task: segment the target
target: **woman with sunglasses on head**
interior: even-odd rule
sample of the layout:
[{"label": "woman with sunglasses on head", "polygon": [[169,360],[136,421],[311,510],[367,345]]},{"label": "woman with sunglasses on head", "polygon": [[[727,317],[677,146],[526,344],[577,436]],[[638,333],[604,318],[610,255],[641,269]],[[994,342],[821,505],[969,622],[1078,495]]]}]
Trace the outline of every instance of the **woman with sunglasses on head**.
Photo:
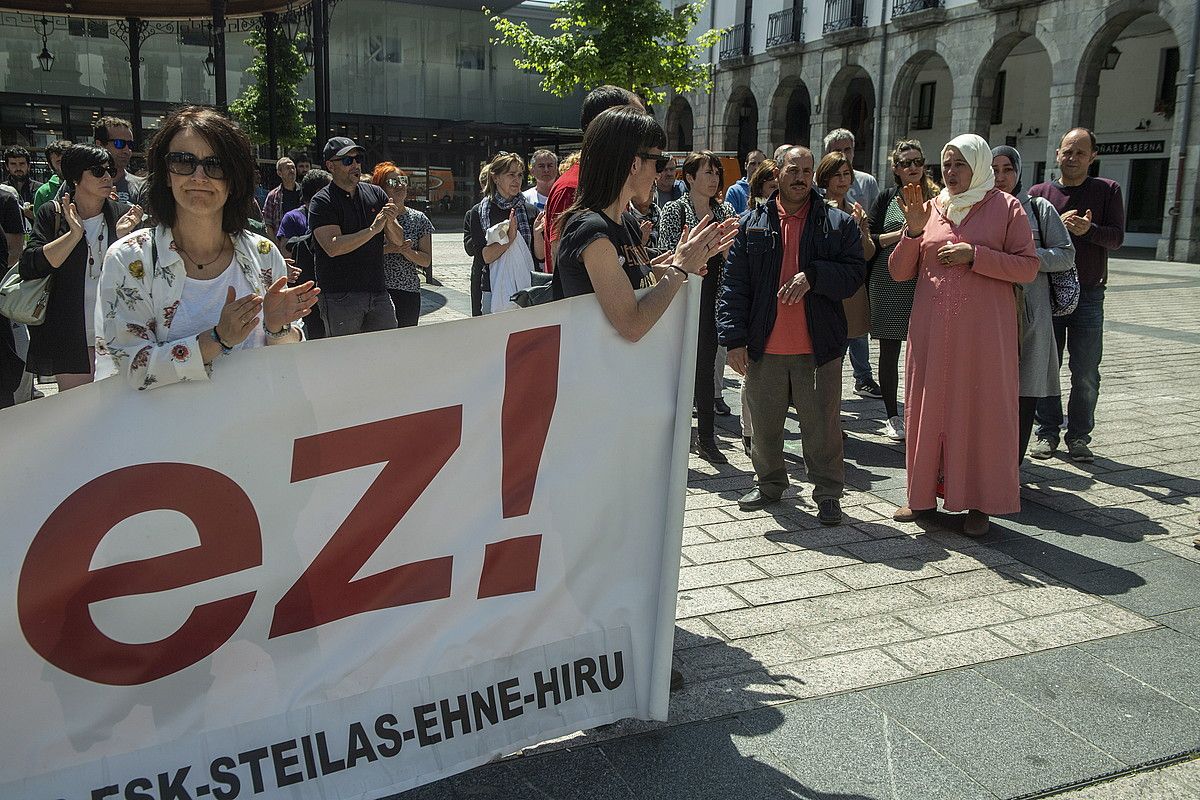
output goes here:
[{"label": "woman with sunglasses on head", "polygon": [[892,278],[887,266],[889,256],[902,235],[904,215],[899,204],[901,187],[908,185],[920,186],[924,199],[931,200],[941,189],[928,175],[921,143],[915,139],[902,139],[897,142],[890,156],[894,179],[894,184],[883,192],[869,213],[870,237],[876,248],[875,258],[869,260],[868,295],[871,317],[871,336],[879,342],[878,370],[886,417],[883,434],[894,441],[904,441],[906,437],[903,419],[898,410],[898,369],[901,344],[906,340],[917,279],[898,281]]},{"label": "woman with sunglasses on head", "polygon": [[385,226],[384,266],[386,287],[395,307],[398,328],[416,326],[420,317],[421,302],[419,270],[428,271],[432,265],[432,235],[434,227],[426,215],[405,205],[408,193],[409,177],[391,161],[376,164],[371,181],[384,189],[389,199],[397,208],[396,218]]},{"label": "woman with sunglasses on head", "polygon": [[111,244],[135,229],[142,219],[142,208],[111,199],[116,171],[110,153],[95,145],[73,145],[64,151],[61,168],[64,184],[61,200],[46,202],[38,211],[31,236],[21,258],[21,278],[29,280],[53,275],[44,324],[31,327],[26,369],[33,374],[55,375],[60,392],[91,382],[94,376],[96,331],[94,325],[99,281],[106,251]]},{"label": "woman with sunglasses on head", "polygon": [[[539,213],[536,206],[523,197],[521,190],[525,172],[525,161],[515,153],[501,152],[482,168],[478,176],[483,198],[467,212],[464,221],[464,249],[473,259],[471,278],[472,316],[514,307],[509,298],[520,286],[509,273],[493,275],[494,266],[520,240],[534,261],[545,261],[544,213]],[[507,231],[496,241],[489,241],[489,229],[507,221]],[[524,286],[528,286],[529,275],[524,275]]]},{"label": "woman with sunglasses on head", "polygon": [[[709,151],[689,153],[682,166],[683,178],[687,189],[681,198],[667,203],[662,210],[659,241],[663,248],[676,248],[685,228],[695,228],[703,217],[709,216],[717,223],[738,217],[730,203],[721,201],[724,179],[723,169],[719,157]],[[716,255],[708,264],[702,285],[694,394],[697,422],[697,453],[702,459],[715,464],[727,463],[727,459],[718,447],[715,437],[716,382],[714,372],[710,367],[715,363],[718,348],[716,324],[716,301],[724,256]],[[723,415],[729,412],[724,406]]]},{"label": "woman with sunglasses on head", "polygon": [[135,232],[111,246],[102,271],[98,314],[97,373],[119,371],[135,388],[145,389],[181,381],[207,379],[218,359],[240,349],[300,341],[303,337],[298,322],[308,314],[320,291],[310,282],[287,287],[288,270],[280,251],[268,240],[245,230],[254,191],[255,171],[249,138],[232,120],[211,109],[189,105],[168,115],[151,143],[148,158],[151,168],[148,190],[149,203],[159,224],[152,230]]}]

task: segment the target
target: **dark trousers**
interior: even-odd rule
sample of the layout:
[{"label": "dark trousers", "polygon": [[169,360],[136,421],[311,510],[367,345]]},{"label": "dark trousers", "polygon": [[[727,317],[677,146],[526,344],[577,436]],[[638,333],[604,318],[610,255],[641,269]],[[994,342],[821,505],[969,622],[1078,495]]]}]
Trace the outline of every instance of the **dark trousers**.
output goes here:
[{"label": "dark trousers", "polygon": [[369,292],[323,293],[317,298],[325,321],[328,337],[339,336],[396,328],[395,310],[387,291]]},{"label": "dark trousers", "polygon": [[[1065,349],[1069,357],[1068,365],[1071,377],[1071,385],[1067,406],[1066,432],[1063,438],[1067,444],[1075,441],[1090,442],[1095,423],[1095,411],[1099,393],[1104,315],[1103,306],[1105,287],[1082,287],[1078,308],[1071,314],[1053,319],[1060,367]],[[1047,439],[1057,444],[1063,422],[1062,396],[1040,398],[1037,405],[1038,437]]]},{"label": "dark trousers", "polygon": [[485,290],[484,265],[481,258],[474,258],[472,265],[470,280],[471,312],[472,316],[480,316],[483,314],[482,303],[482,297]]},{"label": "dark trousers", "polygon": [[902,342],[897,339],[879,339],[879,355],[878,366],[879,382],[887,417],[899,416],[898,409],[898,371],[900,351]]},{"label": "dark trousers", "polygon": [[421,292],[415,292],[387,289],[395,307],[395,313],[398,327],[412,327],[418,324],[421,307]]},{"label": "dark trousers", "polygon": [[714,435],[714,412],[715,386],[714,365],[718,345],[715,316],[720,266],[709,262],[707,273],[702,281],[694,390],[694,402],[697,418],[697,434],[700,439],[711,439]]}]

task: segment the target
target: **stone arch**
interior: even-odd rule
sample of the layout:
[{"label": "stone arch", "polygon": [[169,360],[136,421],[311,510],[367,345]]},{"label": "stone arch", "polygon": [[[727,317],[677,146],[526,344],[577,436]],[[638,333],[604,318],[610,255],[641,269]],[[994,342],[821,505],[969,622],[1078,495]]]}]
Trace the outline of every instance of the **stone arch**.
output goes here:
[{"label": "stone arch", "polygon": [[[1043,41],[1033,34],[1018,30],[998,37],[982,59],[974,77],[973,86],[973,96],[978,102],[973,107],[969,123],[971,131],[987,138],[996,107],[998,88],[998,78],[1002,65],[1017,48],[1029,44],[1036,44],[1046,53],[1049,63],[1054,64],[1054,56]],[[1046,88],[1048,97],[1050,75],[1047,74]]]},{"label": "stone arch", "polygon": [[1106,55],[1129,26],[1143,17],[1151,15],[1160,18],[1171,31],[1182,54],[1187,45],[1187,37],[1180,35],[1183,28],[1182,19],[1175,19],[1178,11],[1170,4],[1153,0],[1119,0],[1106,5],[1100,13],[1103,18],[1081,55],[1075,79],[1076,92],[1079,99],[1078,125],[1090,128],[1095,126],[1100,77]]},{"label": "stone arch", "polygon": [[[919,51],[908,58],[896,73],[890,102],[893,118],[898,121],[895,132],[896,136],[913,136],[920,139],[922,129],[914,129],[914,121],[918,114],[918,109],[914,107],[913,93],[917,86],[919,76],[930,69],[943,71],[948,79],[951,76],[950,68],[944,58],[937,52],[925,49]],[[944,86],[938,86],[934,97],[935,109],[947,110],[951,107],[952,95],[952,82],[947,80]],[[931,140],[924,145],[940,146],[941,142],[935,142]],[[949,115],[938,113],[939,117]]]},{"label": "stone arch", "polygon": [[667,136],[668,151],[690,152],[694,150],[694,115],[690,103],[682,96],[676,95],[667,110],[664,125]]},{"label": "stone arch", "polygon": [[737,152],[739,162],[743,162],[751,150],[758,148],[758,128],[759,110],[757,101],[751,89],[744,85],[735,88],[729,98],[724,117],[724,150]]},{"label": "stone arch", "polygon": [[811,125],[812,99],[806,83],[798,76],[792,76],[781,81],[775,92],[771,102],[770,137],[770,148],[763,148],[767,151],[785,143],[809,146],[811,137]]},{"label": "stone arch", "polygon": [[875,106],[877,101],[874,82],[867,71],[859,64],[847,64],[835,75],[826,93],[825,110],[826,130],[813,135],[813,144],[817,151],[822,149],[817,136],[823,137],[827,132],[836,128],[845,128],[855,133],[855,164],[857,168],[868,169],[873,162],[875,131]]}]

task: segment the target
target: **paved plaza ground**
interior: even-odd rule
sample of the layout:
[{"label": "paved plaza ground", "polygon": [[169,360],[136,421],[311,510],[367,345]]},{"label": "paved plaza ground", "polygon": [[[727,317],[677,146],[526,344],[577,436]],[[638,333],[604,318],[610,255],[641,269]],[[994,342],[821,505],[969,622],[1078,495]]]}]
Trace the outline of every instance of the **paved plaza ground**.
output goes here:
[{"label": "paved plaza ground", "polygon": [[[788,422],[795,485],[779,506],[755,513],[740,512],[735,501],[752,483],[752,469],[740,446],[736,376],[728,372],[725,396],[735,410],[719,433],[731,464],[719,467],[691,459],[677,613],[675,664],[685,677],[665,724],[630,721],[526,750],[517,756],[401,795],[408,800],[451,798],[822,798],[826,800],[1013,798],[1200,798],[1200,704],[1200,551],[1193,546],[1200,524],[1200,266],[1118,258],[1111,266],[1101,393],[1092,465],[1061,459],[1023,463],[1023,511],[994,521],[991,534],[979,541],[961,536],[959,515],[942,514],[927,524],[896,524],[890,513],[905,500],[902,446],[882,437],[883,403],[855,396],[848,368],[844,407],[847,469],[846,523],[833,529],[819,526],[804,477],[796,422]],[[436,271],[445,288],[427,291],[423,324],[467,315],[467,264],[457,232],[435,236]]]}]

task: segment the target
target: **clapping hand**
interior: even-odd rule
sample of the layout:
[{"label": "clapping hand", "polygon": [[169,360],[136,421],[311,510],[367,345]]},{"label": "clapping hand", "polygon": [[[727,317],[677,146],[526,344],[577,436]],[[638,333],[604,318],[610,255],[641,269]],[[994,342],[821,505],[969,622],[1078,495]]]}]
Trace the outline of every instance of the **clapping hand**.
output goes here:
[{"label": "clapping hand", "polygon": [[652,221],[648,219],[644,219],[639,224],[639,228],[642,246],[645,247],[648,243],[653,230],[653,225]]},{"label": "clapping hand", "polygon": [[310,313],[312,306],[316,304],[320,291],[311,280],[293,287],[287,287],[287,277],[280,277],[270,286],[262,302],[264,325],[268,331],[276,332],[281,330]]},{"label": "clapping hand", "polygon": [[538,214],[534,221],[533,229],[534,235],[541,235],[544,230],[545,224],[545,212],[543,211],[538,213]]},{"label": "clapping hand", "polygon": [[866,221],[866,213],[861,204],[855,202],[851,211],[851,215],[854,220],[861,228]]},{"label": "clapping hand", "polygon": [[135,204],[123,215],[118,220],[116,224],[116,236],[122,237],[130,233],[140,225],[144,216],[144,211],[141,206]]},{"label": "clapping hand", "polygon": [[931,210],[930,202],[925,200],[922,187],[917,184],[906,184],[902,187],[898,200],[898,204],[905,217],[906,225],[909,234],[915,236],[923,233],[925,226],[930,218]]},{"label": "clapping hand", "polygon": [[1079,215],[1076,210],[1069,210],[1060,215],[1065,226],[1071,234],[1078,236],[1082,236],[1090,230],[1092,223],[1092,214],[1090,210],[1086,210],[1083,215]]},{"label": "clapping hand", "polygon": [[672,263],[678,269],[698,275],[705,275],[707,271],[707,261],[715,256],[728,251],[737,235],[738,227],[738,218],[732,217],[720,223],[714,223],[711,215],[706,215],[694,229],[684,228],[678,245],[675,250],[675,258]]},{"label": "clapping hand", "polygon": [[398,214],[398,207],[392,202],[388,202],[378,213],[375,219],[370,227],[377,232],[384,229],[388,223],[394,221]]},{"label": "clapping hand", "polygon": [[63,194],[61,202],[64,216],[68,225],[70,233],[78,235],[82,237],[84,233],[83,223],[76,206],[72,199],[70,194]]},{"label": "clapping hand", "polygon": [[222,309],[216,329],[222,343],[226,346],[235,346],[242,343],[257,326],[259,319],[258,314],[263,305],[263,298],[255,293],[238,298],[233,287],[227,289],[226,302]]}]

